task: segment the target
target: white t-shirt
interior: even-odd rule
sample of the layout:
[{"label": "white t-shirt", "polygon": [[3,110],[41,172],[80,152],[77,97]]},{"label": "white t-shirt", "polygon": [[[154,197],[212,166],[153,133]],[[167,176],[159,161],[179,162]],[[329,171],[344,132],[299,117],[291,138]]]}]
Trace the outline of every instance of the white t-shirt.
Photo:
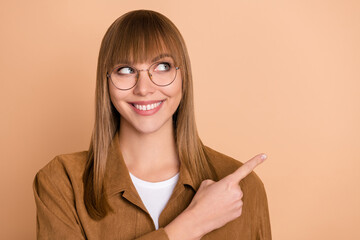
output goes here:
[{"label": "white t-shirt", "polygon": [[178,180],[179,172],[171,178],[164,181],[158,182],[150,182],[142,180],[136,177],[130,173],[130,176],[138,193],[142,200],[145,206],[152,218],[154,222],[156,229],[158,229],[159,225],[158,221],[160,214],[166,205],[169,199]]}]

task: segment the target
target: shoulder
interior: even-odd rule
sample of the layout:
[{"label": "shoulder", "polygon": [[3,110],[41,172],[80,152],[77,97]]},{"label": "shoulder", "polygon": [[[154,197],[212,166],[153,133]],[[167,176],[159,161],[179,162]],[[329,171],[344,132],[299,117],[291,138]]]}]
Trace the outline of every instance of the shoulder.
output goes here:
[{"label": "shoulder", "polygon": [[63,189],[71,189],[76,188],[81,189],[82,181],[82,177],[85,167],[87,159],[87,151],[78,152],[58,155],[56,156],[42,168],[37,173],[34,181],[35,187],[41,185],[55,185]]},{"label": "shoulder", "polygon": [[45,239],[52,238],[56,232],[57,239],[64,239],[67,237],[59,237],[65,235],[69,236],[72,235],[72,239],[82,239],[82,227],[79,225],[80,219],[78,210],[83,208],[83,187],[82,178],[83,170],[85,166],[87,157],[87,151],[68,154],[63,154],[55,157],[42,168],[37,173],[33,182],[33,190],[37,211],[37,218],[38,238]]},{"label": "shoulder", "polygon": [[[237,160],[229,156],[219,152],[207,146],[205,146],[205,150],[209,163],[211,164],[215,171],[219,179],[219,180],[232,173],[236,170],[243,165],[243,162]],[[246,177],[240,182],[240,185],[250,190],[251,189],[261,189],[263,188],[263,184],[261,180],[255,172],[253,171]]]},{"label": "shoulder", "polygon": [[78,175],[79,173],[83,174],[82,173],[85,167],[87,158],[87,151],[80,151],[82,152],[78,152],[58,155],[56,156],[42,168],[39,171],[39,172],[48,174],[52,176],[57,176],[57,175],[65,172],[69,174],[71,174]]}]

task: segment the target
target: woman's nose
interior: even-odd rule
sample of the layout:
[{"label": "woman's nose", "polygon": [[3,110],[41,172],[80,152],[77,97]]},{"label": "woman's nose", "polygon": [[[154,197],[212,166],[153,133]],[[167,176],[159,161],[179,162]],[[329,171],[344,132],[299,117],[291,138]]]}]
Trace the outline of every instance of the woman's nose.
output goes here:
[{"label": "woman's nose", "polygon": [[149,73],[147,70],[139,70],[138,76],[138,80],[135,87],[134,88],[134,94],[144,96],[155,91],[155,86],[152,82],[150,78]]}]

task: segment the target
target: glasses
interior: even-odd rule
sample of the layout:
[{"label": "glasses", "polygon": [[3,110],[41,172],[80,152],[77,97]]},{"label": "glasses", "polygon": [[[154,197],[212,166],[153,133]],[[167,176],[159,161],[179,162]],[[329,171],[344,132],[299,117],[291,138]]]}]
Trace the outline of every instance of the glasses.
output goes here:
[{"label": "glasses", "polygon": [[107,74],[107,76],[112,82],[117,89],[122,90],[128,90],[132,88],[137,84],[139,77],[140,71],[147,71],[150,79],[155,85],[163,87],[171,84],[175,80],[179,67],[174,66],[173,62],[166,61],[157,62],[152,64],[148,69],[142,69],[140,70],[128,65],[119,65],[114,68],[111,72],[111,74]]}]

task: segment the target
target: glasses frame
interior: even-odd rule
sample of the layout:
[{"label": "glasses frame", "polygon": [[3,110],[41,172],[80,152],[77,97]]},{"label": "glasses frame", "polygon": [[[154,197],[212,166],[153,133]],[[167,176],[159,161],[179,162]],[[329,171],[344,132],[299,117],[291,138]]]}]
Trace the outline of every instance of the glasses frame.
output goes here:
[{"label": "glasses frame", "polygon": [[[163,87],[167,86],[171,84],[175,81],[177,74],[177,70],[181,68],[177,66],[175,66],[175,74],[174,78],[170,83],[163,85],[157,84],[153,81],[152,76],[149,71],[151,68],[153,66],[162,62],[167,62],[165,61],[157,61],[152,64],[146,69],[138,69],[130,65],[122,64],[116,65],[112,70],[110,75],[107,71],[107,73],[106,75],[108,79],[110,79],[112,83],[117,89],[125,91],[133,88],[137,85],[141,71],[147,71],[149,77],[152,83],[156,85],[156,86]],[[136,78],[135,83],[132,87],[124,89],[116,86],[111,77],[111,76],[115,69],[116,69],[121,66],[127,67],[126,66],[130,67],[136,71]]]}]

